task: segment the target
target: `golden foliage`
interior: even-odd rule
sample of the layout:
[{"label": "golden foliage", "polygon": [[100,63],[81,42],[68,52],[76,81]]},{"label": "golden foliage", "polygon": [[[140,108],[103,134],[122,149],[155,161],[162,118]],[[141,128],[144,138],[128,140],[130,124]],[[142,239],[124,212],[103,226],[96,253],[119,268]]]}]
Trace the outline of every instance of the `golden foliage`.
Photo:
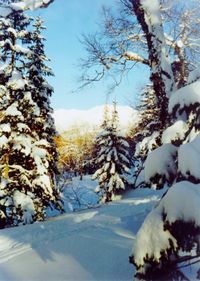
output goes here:
[{"label": "golden foliage", "polygon": [[77,172],[81,173],[81,171],[86,161],[91,157],[93,149],[96,132],[95,130],[91,131],[90,131],[85,127],[79,127],[75,126],[70,129],[66,131],[65,131],[55,138],[55,141],[57,145],[59,155],[59,159],[58,166],[60,170],[65,170]]}]

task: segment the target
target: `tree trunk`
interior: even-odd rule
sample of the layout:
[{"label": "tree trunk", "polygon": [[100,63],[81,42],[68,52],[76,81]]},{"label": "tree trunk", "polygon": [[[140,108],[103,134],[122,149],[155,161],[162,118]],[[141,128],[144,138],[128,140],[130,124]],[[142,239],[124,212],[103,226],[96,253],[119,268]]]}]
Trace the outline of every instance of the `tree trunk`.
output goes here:
[{"label": "tree trunk", "polygon": [[[152,81],[154,90],[156,94],[158,107],[160,110],[159,116],[160,122],[160,126],[161,130],[165,129],[165,128],[168,123],[168,97],[170,92],[174,87],[172,70],[167,58],[165,50],[165,43],[163,29],[161,20],[161,16],[157,13],[156,15],[160,21],[155,22],[151,19],[150,15],[150,11],[148,11],[147,6],[145,10],[143,4],[146,0],[129,0],[131,3],[133,11],[137,18],[137,19],[141,26],[146,38],[148,48],[149,56],[149,60],[151,72],[150,79]],[[151,0],[156,2],[158,0]]]}]

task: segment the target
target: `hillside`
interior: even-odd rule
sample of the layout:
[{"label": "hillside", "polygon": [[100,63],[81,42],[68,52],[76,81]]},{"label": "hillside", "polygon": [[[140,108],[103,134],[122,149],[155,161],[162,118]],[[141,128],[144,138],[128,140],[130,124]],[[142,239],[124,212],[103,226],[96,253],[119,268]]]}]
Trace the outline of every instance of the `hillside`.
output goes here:
[{"label": "hillside", "polygon": [[[69,109],[71,110],[64,109],[60,109],[56,110],[55,111],[53,115],[55,119],[56,129],[60,132],[64,131],[68,129],[73,126],[87,126],[87,128],[99,127],[103,117],[104,106],[102,105],[103,106],[99,106],[86,110]],[[119,120],[121,129],[123,130],[129,127],[130,125],[135,123],[138,117],[138,115],[137,110],[135,110],[128,106],[117,106],[117,108],[119,115]],[[112,111],[112,106],[108,106],[110,107],[110,111]]]}]

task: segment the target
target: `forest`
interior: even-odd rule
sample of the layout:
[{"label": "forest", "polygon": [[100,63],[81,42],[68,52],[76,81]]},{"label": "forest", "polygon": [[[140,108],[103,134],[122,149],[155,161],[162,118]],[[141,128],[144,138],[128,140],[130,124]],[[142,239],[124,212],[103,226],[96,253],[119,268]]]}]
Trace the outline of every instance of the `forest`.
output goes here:
[{"label": "forest", "polygon": [[[148,82],[136,89],[138,98],[137,103],[121,108],[116,96],[109,104],[106,100],[99,115],[97,108],[88,112],[87,120],[77,111],[73,111],[76,122],[70,123],[61,112],[60,123],[69,122],[69,126],[60,130],[57,125],[57,116],[51,103],[54,92],[50,79],[55,79],[51,61],[46,52],[46,39],[44,35],[48,28],[41,16],[36,15],[36,10],[48,10],[60,0],[0,0],[0,281],[95,280],[103,281],[156,280],[192,281],[200,279],[200,188],[200,84],[199,58],[200,54],[200,19],[199,0],[182,1],[178,0],[117,0],[102,6],[99,21],[94,32],[86,32],[81,35],[80,43],[85,53],[78,63],[76,91],[80,92],[102,82],[106,84],[108,96],[122,86],[127,77],[133,81],[139,68],[147,70],[140,72],[141,80],[145,78]],[[122,121],[126,113],[127,118]]]}]

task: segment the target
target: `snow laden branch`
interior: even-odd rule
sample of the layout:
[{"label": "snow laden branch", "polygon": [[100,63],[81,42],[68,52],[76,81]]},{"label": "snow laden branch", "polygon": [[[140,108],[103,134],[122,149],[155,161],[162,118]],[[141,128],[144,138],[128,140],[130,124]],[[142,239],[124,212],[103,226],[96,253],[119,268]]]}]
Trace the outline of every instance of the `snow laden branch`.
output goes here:
[{"label": "snow laden branch", "polygon": [[[186,243],[184,239],[180,239],[180,235],[175,231],[175,227],[179,224],[179,231],[182,227],[181,223],[185,223],[189,230],[187,233],[186,229],[181,229],[185,232],[186,239],[190,240],[191,245],[199,243],[200,220],[199,217],[200,209],[199,205],[200,199],[200,185],[193,184],[187,181],[183,181],[174,185],[163,198],[158,205],[147,217],[138,233],[134,244],[133,253],[134,258],[132,261],[136,266],[139,274],[145,271],[148,271],[148,267],[154,265],[156,270],[156,266],[160,263],[160,267],[174,265],[186,259],[182,258],[178,258],[178,250],[186,250]],[[200,253],[194,255],[195,259]],[[190,200],[188,200],[188,194],[190,194]],[[192,241],[191,234],[195,235],[194,236]],[[190,255],[190,259],[194,258]]]},{"label": "snow laden branch", "polygon": [[8,5],[0,8],[0,16],[6,17],[14,11],[16,11],[35,10],[39,8],[45,8],[49,6],[50,4],[54,2],[54,0],[24,0],[22,1],[16,1],[15,3],[11,3]]},{"label": "snow laden branch", "polygon": [[55,1],[53,0],[24,0],[25,4],[26,4],[25,7],[26,9],[30,9],[32,10],[40,8],[45,8],[49,6],[49,4],[53,3]]},{"label": "snow laden branch", "polygon": [[146,59],[136,53],[131,52],[127,51],[123,53],[121,57],[123,57],[128,60],[142,63],[148,65],[149,65],[149,60]]}]

